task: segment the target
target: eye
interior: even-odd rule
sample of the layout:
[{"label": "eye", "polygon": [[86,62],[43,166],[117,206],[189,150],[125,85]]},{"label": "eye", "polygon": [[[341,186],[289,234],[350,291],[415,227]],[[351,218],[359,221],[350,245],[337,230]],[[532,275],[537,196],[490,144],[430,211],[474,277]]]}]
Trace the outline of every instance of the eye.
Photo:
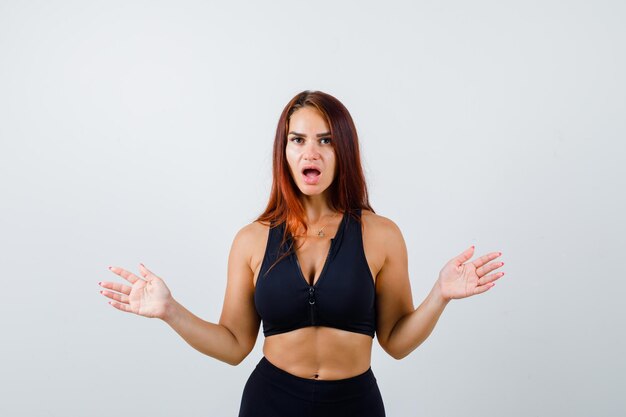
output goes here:
[{"label": "eye", "polygon": [[329,144],[331,142],[331,138],[329,137],[324,138],[320,139],[320,141],[326,140],[329,141],[325,144]]},{"label": "eye", "polygon": [[296,142],[294,141],[301,140],[303,139],[299,137],[298,137],[293,137],[289,140],[295,143],[299,143],[301,142]]}]

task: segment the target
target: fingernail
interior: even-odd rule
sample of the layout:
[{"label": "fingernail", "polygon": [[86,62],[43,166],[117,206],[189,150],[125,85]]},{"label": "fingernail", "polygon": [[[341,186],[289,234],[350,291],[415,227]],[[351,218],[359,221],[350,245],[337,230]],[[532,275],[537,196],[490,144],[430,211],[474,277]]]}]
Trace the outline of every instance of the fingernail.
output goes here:
[{"label": "fingernail", "polygon": [[102,282],[98,282],[98,285],[101,285]]}]

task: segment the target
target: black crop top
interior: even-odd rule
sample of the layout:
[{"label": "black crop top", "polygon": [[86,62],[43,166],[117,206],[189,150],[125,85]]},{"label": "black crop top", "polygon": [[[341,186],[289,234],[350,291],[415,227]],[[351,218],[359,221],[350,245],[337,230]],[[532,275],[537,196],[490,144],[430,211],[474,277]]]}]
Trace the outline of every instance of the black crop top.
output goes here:
[{"label": "black crop top", "polygon": [[[279,248],[285,225],[284,223],[270,229],[264,257],[257,281],[254,296],[256,310],[263,322],[264,337],[308,326],[326,326],[369,335],[373,338],[376,330],[375,289],[373,278],[365,257],[360,224],[345,211],[337,232],[331,243],[323,268],[315,285],[310,285],[304,277],[296,255],[292,253],[278,263],[265,275],[267,270],[281,254],[285,253],[290,243],[294,243],[291,234],[283,247]],[[356,214],[361,216],[361,210],[357,209]]]}]

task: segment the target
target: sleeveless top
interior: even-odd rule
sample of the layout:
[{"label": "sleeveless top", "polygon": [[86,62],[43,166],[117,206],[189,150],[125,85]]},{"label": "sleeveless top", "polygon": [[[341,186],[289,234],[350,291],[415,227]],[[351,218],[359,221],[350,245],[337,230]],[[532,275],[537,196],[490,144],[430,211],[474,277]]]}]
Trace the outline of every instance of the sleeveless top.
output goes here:
[{"label": "sleeveless top", "polygon": [[[281,254],[286,253],[290,244],[295,244],[290,233],[284,247],[279,247],[285,226],[284,222],[274,227],[270,226],[266,250],[257,281],[254,296],[255,308],[262,320],[264,336],[274,335],[309,326],[326,326],[364,334],[374,337],[376,326],[376,315],[375,304],[376,298],[374,281],[364,254],[361,225],[345,211],[337,232],[331,243],[323,268],[316,283],[312,285],[305,279],[296,256],[293,252],[276,264],[266,273],[269,268]],[[357,216],[361,216],[361,209],[356,209]]]}]

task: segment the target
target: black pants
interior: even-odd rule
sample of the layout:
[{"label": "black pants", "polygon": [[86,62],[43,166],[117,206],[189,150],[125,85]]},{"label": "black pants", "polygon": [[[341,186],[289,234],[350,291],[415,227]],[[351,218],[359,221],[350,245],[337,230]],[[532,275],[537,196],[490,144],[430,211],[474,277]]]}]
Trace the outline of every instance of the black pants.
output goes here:
[{"label": "black pants", "polygon": [[271,363],[263,356],[246,382],[242,396],[239,417],[355,417],[385,417],[385,412],[383,402],[376,380],[371,368],[359,375],[345,379],[335,380],[320,380],[303,378],[289,373],[277,367]]}]

